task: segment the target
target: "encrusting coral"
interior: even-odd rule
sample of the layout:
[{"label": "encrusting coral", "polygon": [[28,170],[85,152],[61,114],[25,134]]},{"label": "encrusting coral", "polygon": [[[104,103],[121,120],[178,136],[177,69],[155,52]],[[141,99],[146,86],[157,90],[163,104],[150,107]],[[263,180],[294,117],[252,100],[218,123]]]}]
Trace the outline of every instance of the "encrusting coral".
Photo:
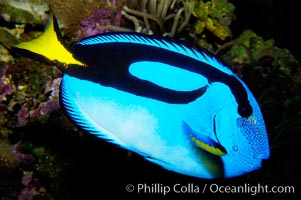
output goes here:
[{"label": "encrusting coral", "polygon": [[0,139],[0,170],[4,168],[12,169],[18,166],[16,165],[18,164],[17,159],[14,153],[13,154],[13,149],[9,143],[4,141]]},{"label": "encrusting coral", "polygon": [[[68,154],[78,148],[77,144],[67,152],[52,152],[48,147],[52,145],[49,141],[40,144],[40,139],[30,136],[34,131],[43,139],[47,128],[63,129],[62,134],[56,137],[51,132],[55,145],[54,149],[58,148],[56,142],[66,136],[68,141],[61,146],[71,143],[69,133],[77,136],[82,140],[82,134],[65,118],[59,107],[59,89],[62,73],[55,67],[25,58],[12,55],[8,48],[21,40],[29,40],[42,33],[45,24],[49,16],[50,1],[57,17],[65,40],[69,43],[82,38],[109,31],[133,31],[191,41],[217,55],[223,62],[232,67],[236,74],[243,78],[258,100],[264,115],[271,143],[272,158],[268,161],[270,165],[265,165],[260,172],[255,172],[248,175],[248,181],[263,180],[274,184],[276,177],[287,182],[298,181],[298,171],[288,169],[297,168],[301,160],[293,154],[298,148],[301,119],[301,100],[300,96],[301,72],[301,66],[297,59],[286,49],[277,47],[276,42],[272,39],[265,40],[251,30],[245,30],[234,39],[229,25],[235,18],[234,12],[235,6],[226,0],[95,0],[83,1],[69,0],[63,2],[59,0],[25,0],[21,1],[9,0],[0,0],[0,11],[1,15],[0,28],[0,166],[1,173],[0,180],[0,197],[11,199],[32,199],[42,197],[60,197],[64,198],[69,191],[63,191],[58,188],[64,188],[64,182],[60,182],[60,176],[69,165],[76,169],[70,160],[64,158],[63,154]],[[38,12],[34,12],[40,5],[42,9]],[[55,117],[57,123],[49,123]],[[49,184],[43,186],[42,179]],[[36,129],[30,129],[35,125],[40,127]],[[26,9],[15,5],[25,5]],[[89,7],[81,8],[88,3]],[[38,140],[37,144],[33,144],[34,140]],[[82,148],[78,152],[85,152]],[[81,14],[84,9],[86,14]]]},{"label": "encrusting coral", "polygon": [[229,26],[234,18],[234,14],[233,14],[235,7],[232,3],[230,3],[226,0],[219,0],[205,1],[202,0],[198,1],[193,1],[192,5],[193,9],[192,13],[197,19],[196,23],[195,24],[195,28],[196,34],[203,34],[204,31],[207,30],[217,37],[222,40],[224,40],[227,38],[232,36],[231,30],[230,30]]}]

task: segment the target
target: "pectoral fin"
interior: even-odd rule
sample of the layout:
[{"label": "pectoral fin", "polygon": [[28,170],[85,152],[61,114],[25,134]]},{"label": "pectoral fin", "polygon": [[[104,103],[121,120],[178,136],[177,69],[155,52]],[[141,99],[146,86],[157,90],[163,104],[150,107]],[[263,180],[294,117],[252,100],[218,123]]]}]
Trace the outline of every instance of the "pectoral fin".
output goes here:
[{"label": "pectoral fin", "polygon": [[210,137],[209,136],[198,133],[191,128],[187,123],[183,122],[183,128],[186,134],[194,146],[198,147],[204,150],[217,156],[222,156],[226,155],[227,152],[225,148],[220,144],[216,142]]}]

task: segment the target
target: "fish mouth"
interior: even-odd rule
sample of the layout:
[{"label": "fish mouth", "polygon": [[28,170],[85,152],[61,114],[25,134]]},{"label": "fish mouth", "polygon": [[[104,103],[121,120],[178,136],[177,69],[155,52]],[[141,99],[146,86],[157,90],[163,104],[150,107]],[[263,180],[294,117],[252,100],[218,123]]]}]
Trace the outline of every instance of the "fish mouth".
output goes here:
[{"label": "fish mouth", "polygon": [[265,163],[269,160],[270,154],[270,152],[268,151],[265,153],[263,153],[256,156],[257,159],[261,161],[261,164]]}]

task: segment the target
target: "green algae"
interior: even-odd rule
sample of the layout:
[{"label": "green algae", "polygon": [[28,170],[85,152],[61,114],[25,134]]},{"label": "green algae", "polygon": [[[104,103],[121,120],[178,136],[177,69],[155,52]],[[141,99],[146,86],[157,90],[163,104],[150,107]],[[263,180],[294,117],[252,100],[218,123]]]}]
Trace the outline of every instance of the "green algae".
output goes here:
[{"label": "green algae", "polygon": [[0,12],[2,16],[7,22],[27,23],[36,24],[34,23],[39,23],[43,20],[45,12],[49,11],[49,1],[47,0],[43,1],[43,0],[22,1],[10,0],[3,0],[5,1],[0,4]]},{"label": "green algae", "polygon": [[234,16],[233,11],[234,13],[235,6],[231,3],[230,3],[226,0],[220,0],[202,1],[196,0],[192,2],[193,8],[193,15],[198,19],[195,23],[195,28],[196,34],[203,34],[204,31],[207,30],[217,37],[222,40],[224,40],[227,38],[232,36],[232,33],[230,28],[229,27]]}]

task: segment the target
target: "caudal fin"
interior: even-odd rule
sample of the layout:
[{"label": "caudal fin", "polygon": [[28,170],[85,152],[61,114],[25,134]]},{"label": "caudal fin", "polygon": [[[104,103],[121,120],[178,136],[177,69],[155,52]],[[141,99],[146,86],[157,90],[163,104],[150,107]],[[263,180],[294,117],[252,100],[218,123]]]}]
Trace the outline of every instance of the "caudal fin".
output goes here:
[{"label": "caudal fin", "polygon": [[86,65],[73,57],[72,52],[70,52],[62,42],[62,38],[60,34],[56,18],[53,15],[50,20],[50,21],[43,34],[39,37],[30,41],[26,42],[22,42],[16,45],[15,48],[23,50],[26,50],[22,52],[29,52],[37,56],[43,60],[51,63],[58,64],[66,69],[70,65],[77,65],[84,66]]}]

